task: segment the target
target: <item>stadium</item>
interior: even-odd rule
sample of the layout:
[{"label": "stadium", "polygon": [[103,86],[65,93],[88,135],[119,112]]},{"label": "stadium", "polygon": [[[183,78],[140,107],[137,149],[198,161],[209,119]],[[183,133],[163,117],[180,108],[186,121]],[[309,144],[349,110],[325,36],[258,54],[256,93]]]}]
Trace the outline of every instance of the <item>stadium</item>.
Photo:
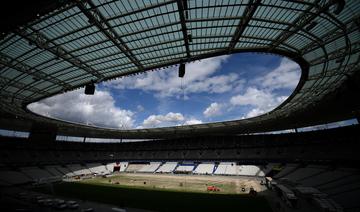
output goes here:
[{"label": "stadium", "polygon": [[[0,63],[0,211],[274,211],[333,211],[360,212],[359,128],[360,112],[360,2],[356,0],[155,0],[41,0],[33,2],[16,0],[1,6]],[[232,68],[246,71],[233,73],[224,71]],[[156,107],[150,100],[159,101]]]}]

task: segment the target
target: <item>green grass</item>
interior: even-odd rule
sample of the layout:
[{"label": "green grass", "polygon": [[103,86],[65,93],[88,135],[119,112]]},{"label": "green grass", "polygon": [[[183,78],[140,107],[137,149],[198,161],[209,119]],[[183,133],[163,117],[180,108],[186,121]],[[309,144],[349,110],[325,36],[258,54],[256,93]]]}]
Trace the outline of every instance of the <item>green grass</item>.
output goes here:
[{"label": "green grass", "polygon": [[[145,209],[159,211],[235,211],[258,212],[263,212],[272,211],[264,197],[251,197],[247,195],[230,194],[201,193],[172,191],[166,190],[155,190],[140,188],[132,188],[124,186],[118,186],[99,184],[77,183],[64,182],[54,185],[54,191],[56,195],[73,198],[105,203],[115,205],[122,207],[128,207]],[[51,193],[46,187],[40,187],[35,190],[46,193]]]}]

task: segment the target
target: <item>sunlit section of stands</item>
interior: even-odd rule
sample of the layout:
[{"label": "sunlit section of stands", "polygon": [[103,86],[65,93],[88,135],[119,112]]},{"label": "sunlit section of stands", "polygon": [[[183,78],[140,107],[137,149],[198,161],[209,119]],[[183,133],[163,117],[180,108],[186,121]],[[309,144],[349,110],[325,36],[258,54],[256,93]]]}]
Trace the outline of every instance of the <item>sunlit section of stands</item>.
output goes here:
[{"label": "sunlit section of stands", "polygon": [[199,164],[193,172],[195,174],[212,174],[214,169],[215,165],[214,163],[203,163]]},{"label": "sunlit section of stands", "polygon": [[105,167],[105,166],[99,163],[91,163],[86,165],[90,171],[94,174],[108,174],[109,172]]},{"label": "sunlit section of stands", "polygon": [[179,165],[176,169],[175,171],[180,172],[192,172],[194,168],[194,165],[189,165],[191,164],[187,165],[183,164],[184,165]]},{"label": "sunlit section of stands", "polygon": [[238,175],[249,176],[253,176],[257,175],[260,170],[261,169],[257,166],[251,165],[242,165],[238,166],[238,173],[237,173]]},{"label": "sunlit section of stands", "polygon": [[107,163],[105,167],[109,172],[113,172],[114,168],[114,165],[115,167],[116,163],[108,163],[108,165]]},{"label": "sunlit section of stands", "polygon": [[145,166],[147,165],[145,164],[132,164],[130,163],[127,168],[126,171],[127,172],[139,172],[139,170],[140,170]]},{"label": "sunlit section of stands", "polygon": [[238,167],[237,167],[235,162],[220,162],[218,166],[214,173],[214,174],[219,175],[237,175],[238,171]]},{"label": "sunlit section of stands", "polygon": [[119,171],[121,172],[125,172],[127,168],[129,163],[127,162],[121,162],[119,163],[120,169]]},{"label": "sunlit section of stands", "polygon": [[156,173],[172,173],[175,169],[178,164],[178,162],[167,162],[163,164],[159,167],[160,168],[156,170]]},{"label": "sunlit section of stands", "polygon": [[153,173],[158,169],[161,164],[161,162],[150,162],[150,164],[148,164],[144,165],[140,170],[139,168],[139,172]]}]

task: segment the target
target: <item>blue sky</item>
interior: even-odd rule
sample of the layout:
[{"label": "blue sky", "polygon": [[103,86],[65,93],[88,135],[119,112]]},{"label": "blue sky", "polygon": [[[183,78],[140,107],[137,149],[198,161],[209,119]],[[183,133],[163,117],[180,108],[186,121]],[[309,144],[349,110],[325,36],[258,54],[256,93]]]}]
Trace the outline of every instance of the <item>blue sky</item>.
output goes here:
[{"label": "blue sky", "polygon": [[85,96],[83,89],[52,97],[30,105],[29,109],[37,113],[47,116],[68,121],[103,127],[126,129],[159,127],[206,123],[210,122],[232,120],[253,117],[272,110],[282,102],[291,94],[298,83],[301,74],[300,67],[294,62],[286,58],[268,54],[242,53],[229,56],[220,56],[186,64],[186,73],[184,78],[178,78],[178,66],[101,83],[97,85],[95,96]]}]

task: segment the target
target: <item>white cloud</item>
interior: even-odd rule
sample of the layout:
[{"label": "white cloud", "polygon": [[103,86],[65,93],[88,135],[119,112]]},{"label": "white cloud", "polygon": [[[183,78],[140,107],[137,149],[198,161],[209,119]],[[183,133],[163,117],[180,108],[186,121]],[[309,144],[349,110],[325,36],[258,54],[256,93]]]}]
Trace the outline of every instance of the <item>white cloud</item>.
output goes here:
[{"label": "white cloud", "polygon": [[298,64],[284,57],[281,61],[279,66],[273,70],[271,70],[263,76],[258,77],[253,80],[249,82],[250,87],[248,87],[244,93],[234,96],[230,100],[230,104],[233,106],[250,106],[243,118],[248,118],[257,116],[265,113],[270,111],[276,107],[288,98],[287,96],[280,95],[277,89],[294,89],[299,81],[301,70]]},{"label": "white cloud", "polygon": [[240,95],[233,96],[230,100],[231,105],[250,105],[255,106],[261,109],[266,109],[271,107],[274,105],[275,101],[273,94],[264,90],[260,90],[254,87],[249,87],[244,94]]},{"label": "white cloud", "polygon": [[181,95],[184,91],[186,94],[203,92],[212,93],[221,93],[229,91],[240,85],[238,84],[244,83],[244,81],[239,79],[238,74],[232,73],[225,75],[210,76],[221,68],[222,63],[224,63],[229,56],[221,56],[217,57],[201,60],[203,61],[187,64],[186,65],[186,73],[183,79],[178,77],[178,67],[169,68],[165,70],[150,72],[145,73],[141,75],[137,75],[133,77],[127,77],[105,83],[103,85],[119,89],[140,89],[147,92],[154,92],[155,96],[161,97],[176,96]]},{"label": "white cloud", "polygon": [[217,103],[218,102],[213,102],[215,103],[211,103],[209,107],[207,107],[203,113],[205,117],[212,117],[217,116],[222,114],[222,107],[223,107],[222,105]]},{"label": "white cloud", "polygon": [[168,114],[164,115],[151,115],[143,121],[142,128],[161,127],[163,127],[171,125],[179,125],[185,119],[183,115],[181,113],[177,113],[169,112]]},{"label": "white cloud", "polygon": [[137,111],[142,112],[146,109],[141,105],[137,105]]},{"label": "white cloud", "polygon": [[294,89],[298,83],[300,78],[301,72],[301,70],[298,64],[288,59],[284,58],[281,61],[280,65],[275,69],[263,76],[259,77],[253,81],[261,87],[273,90],[278,89],[283,89],[285,88],[290,89]]},{"label": "white cloud", "polygon": [[263,110],[258,109],[260,108],[254,108],[250,110],[243,118],[249,118],[258,116],[265,113],[265,111]]},{"label": "white cloud", "polygon": [[187,120],[187,121],[183,124],[188,125],[202,124],[203,122],[200,120],[192,118],[192,119]]},{"label": "white cloud", "polygon": [[199,124],[203,123],[202,121],[194,118],[187,118],[182,115],[184,114],[178,113],[170,112],[165,115],[151,115],[143,121],[142,126],[139,126],[136,128],[141,129],[145,128],[164,127],[172,126],[189,125]]},{"label": "white cloud", "polygon": [[34,112],[42,115],[78,123],[85,123],[97,126],[106,127],[113,127],[125,129],[132,128],[134,123],[133,117],[134,113],[132,111],[119,108],[115,106],[115,101],[109,92],[105,91],[97,90],[94,95],[89,96],[84,94],[84,89],[78,90],[55,96],[29,105],[29,109]]},{"label": "white cloud", "polygon": [[277,96],[276,94],[266,90],[253,87],[249,87],[244,94],[242,94],[234,96],[230,99],[230,103],[235,106],[244,106],[248,105],[252,106],[252,108],[245,116],[245,118],[253,117],[264,113],[269,111],[273,109],[277,106],[287,98],[286,96]]}]

